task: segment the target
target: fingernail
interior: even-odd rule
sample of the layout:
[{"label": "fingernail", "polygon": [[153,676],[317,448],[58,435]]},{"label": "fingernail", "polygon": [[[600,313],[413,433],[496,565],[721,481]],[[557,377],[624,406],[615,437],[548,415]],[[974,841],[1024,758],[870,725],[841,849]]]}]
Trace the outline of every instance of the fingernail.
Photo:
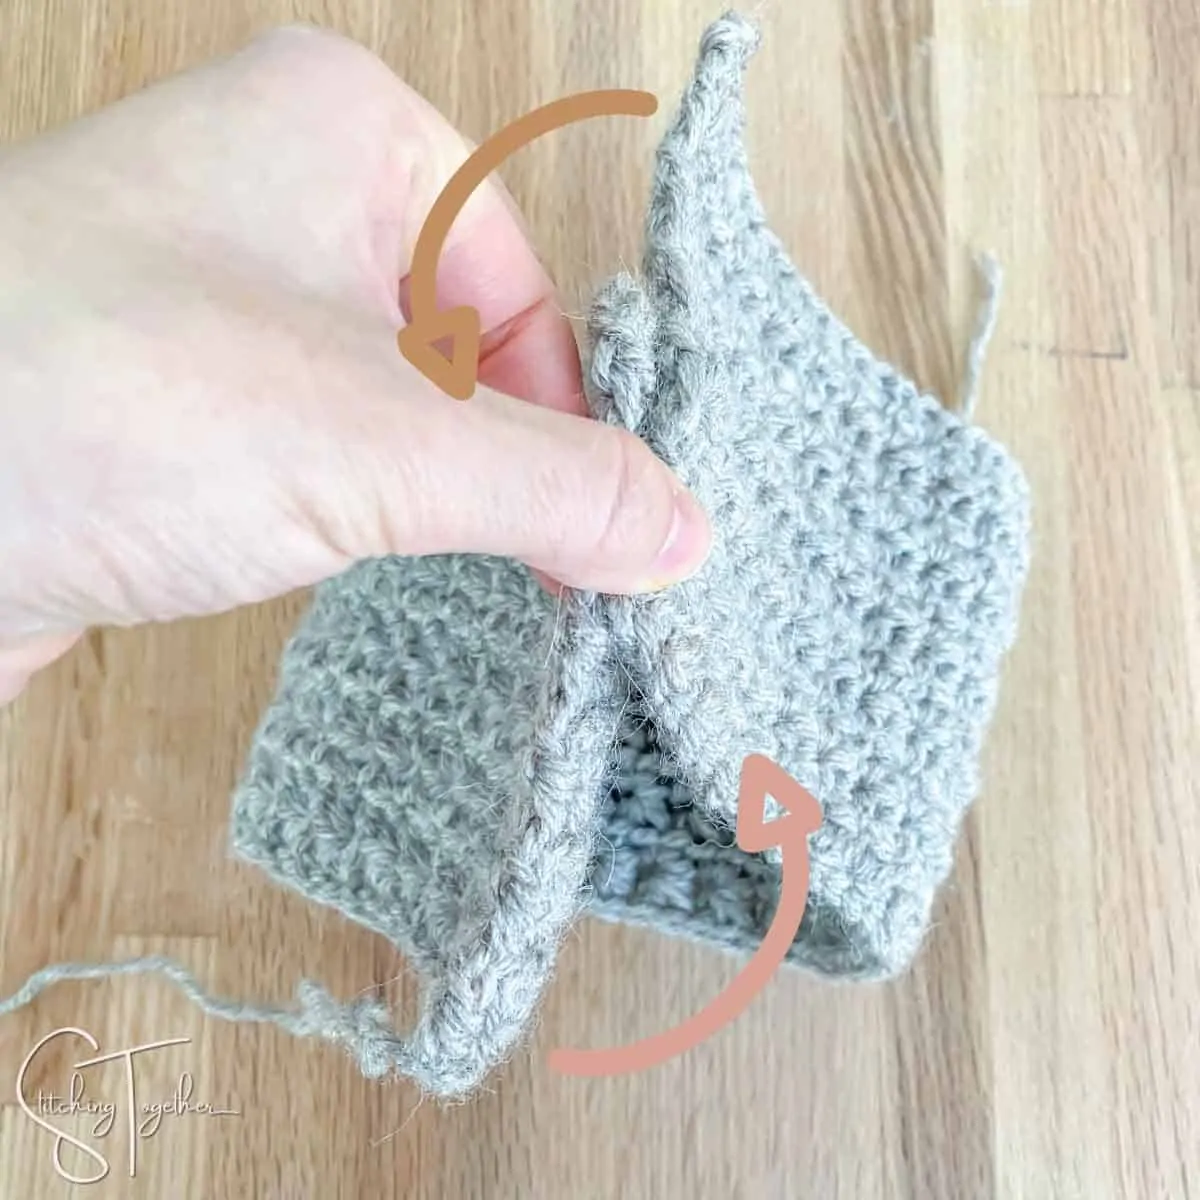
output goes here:
[{"label": "fingernail", "polygon": [[640,591],[651,592],[661,591],[691,576],[704,564],[711,549],[711,528],[707,515],[690,493],[682,489],[675,492],[673,520],[670,531],[654,563],[652,577]]}]

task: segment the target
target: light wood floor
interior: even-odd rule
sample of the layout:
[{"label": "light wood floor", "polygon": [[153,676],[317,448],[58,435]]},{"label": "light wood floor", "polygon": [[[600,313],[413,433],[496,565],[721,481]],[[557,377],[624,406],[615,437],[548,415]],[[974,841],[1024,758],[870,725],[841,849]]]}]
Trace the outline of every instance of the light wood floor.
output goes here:
[{"label": "light wood floor", "polygon": [[[590,1082],[550,1075],[543,1057],[555,1044],[609,1045],[674,1025],[714,995],[735,969],[720,954],[590,922],[569,943],[534,1045],[469,1106],[417,1106],[410,1087],[366,1084],[337,1050],[199,1019],[166,983],[64,985],[0,1027],[0,1194],[7,1196],[561,1198],[565,1197],[1144,1198],[1200,1197],[1200,796],[1200,621],[1200,20],[1193,0],[780,0],[759,7],[767,40],[751,71],[752,151],[765,204],[802,269],[873,347],[940,394],[954,395],[976,306],[971,250],[993,250],[1009,276],[978,417],[1018,453],[1036,492],[1036,560],[986,759],[986,779],[927,953],[905,981],[879,989],[838,990],[802,977],[777,978],[748,1014],[711,1042],[648,1075]],[[226,860],[228,795],[301,598],[226,618],[134,632],[96,633],[0,718],[0,993],[49,960],[161,950],[183,957],[223,990],[286,997],[302,974],[348,993],[403,973],[390,947]],[[593,121],[531,145],[504,170],[573,312],[617,263],[635,261],[651,150],[690,67],[698,35],[721,6],[699,0],[0,0],[0,131],[24,136],[231,47],[267,25],[299,17],[335,26],[372,46],[476,139],[537,104],[591,86],[647,87],[664,100],[654,121]],[[52,1168],[53,1139],[15,1107],[11,1082],[36,1038],[64,1024],[90,1029],[105,1049],[182,1036],[191,1045],[148,1058],[138,1077],[146,1094],[167,1095],[182,1068],[195,1075],[195,1099],[237,1105],[240,1117],[167,1119],[127,1179],[120,1129],[108,1138],[113,1174],[99,1185],[69,1189]]]}]

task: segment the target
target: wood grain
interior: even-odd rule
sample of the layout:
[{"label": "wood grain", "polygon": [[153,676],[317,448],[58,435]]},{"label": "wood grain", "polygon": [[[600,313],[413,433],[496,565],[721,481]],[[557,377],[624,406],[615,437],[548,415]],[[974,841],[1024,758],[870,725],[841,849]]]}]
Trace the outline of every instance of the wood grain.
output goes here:
[{"label": "wood grain", "polygon": [[[106,1047],[190,1036],[184,1050],[147,1060],[138,1077],[147,1094],[167,1096],[186,1068],[201,1099],[234,1104],[238,1117],[177,1119],[141,1145],[136,1179],[114,1146],[112,1178],[72,1190],[53,1173],[50,1139],[0,1090],[0,1195],[525,1198],[535,1197],[1173,1198],[1200,1195],[1200,794],[1200,490],[1200,124],[1195,66],[1200,28],[1189,0],[884,0],[759,5],[767,40],[751,71],[749,143],[766,210],[803,270],[877,350],[940,394],[954,395],[977,300],[971,253],[991,249],[1008,273],[978,418],[1018,454],[1035,489],[1035,556],[1021,630],[986,753],[986,789],[967,824],[926,952],[903,981],[855,990],[780,976],[742,1020],[686,1057],[640,1077],[583,1082],[551,1076],[542,1065],[549,1046],[612,1044],[677,1023],[717,992],[736,967],[720,955],[643,932],[586,922],[570,939],[533,1043],[469,1106],[418,1105],[411,1087],[368,1085],[336,1050],[201,1019],[166,984],[149,980],[61,987],[0,1026],[0,1075],[8,1081],[38,1037],[61,1025],[83,1025]],[[183,958],[221,990],[286,998],[303,974],[348,993],[384,981],[407,1010],[416,996],[401,960],[379,939],[274,887],[225,855],[228,796],[303,596],[222,618],[130,632],[97,631],[0,716],[0,992],[48,961],[162,951]],[[0,8],[0,137],[27,137],[295,18],[333,26],[371,46],[476,140],[534,105],[582,88],[623,85],[677,95],[703,27],[723,6],[696,0],[540,0],[505,6],[465,0],[7,0]],[[649,122],[596,122],[532,144],[503,169],[572,314],[613,266],[636,259],[650,155],[667,115]],[[61,1047],[29,1083],[60,1078],[71,1047]]]}]

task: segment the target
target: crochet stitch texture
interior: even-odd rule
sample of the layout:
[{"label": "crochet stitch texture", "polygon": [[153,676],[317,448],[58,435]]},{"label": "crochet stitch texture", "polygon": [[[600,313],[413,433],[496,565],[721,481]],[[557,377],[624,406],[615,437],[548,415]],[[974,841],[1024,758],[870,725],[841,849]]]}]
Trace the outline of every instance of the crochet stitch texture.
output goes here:
[{"label": "crochet stitch texture", "polygon": [[779,891],[778,863],[733,844],[739,769],[747,753],[768,754],[821,801],[824,823],[810,839],[810,899],[788,961],[834,977],[881,978],[903,970],[919,948],[936,891],[949,872],[959,823],[978,788],[978,760],[1027,569],[1029,505],[1023,476],[1001,447],[875,359],[815,296],[767,225],[743,152],[742,73],[758,41],[753,26],[731,14],[705,32],[694,76],[658,152],[640,278],[619,276],[600,292],[589,322],[589,396],[595,415],[638,434],[692,489],[713,519],[715,550],[698,576],[664,593],[632,599],[578,594],[557,605],[518,566],[496,559],[459,556],[373,560],[322,586],[284,656],[276,698],[262,720],[233,808],[235,850],[285,884],[390,938],[423,978],[422,1013],[410,1033],[393,1032],[379,1007],[350,1010],[310,991],[313,1029],[346,1042],[372,1076],[398,1069],[438,1096],[465,1093],[512,1050],[531,1020],[568,926],[583,910],[749,953],[770,924]]}]

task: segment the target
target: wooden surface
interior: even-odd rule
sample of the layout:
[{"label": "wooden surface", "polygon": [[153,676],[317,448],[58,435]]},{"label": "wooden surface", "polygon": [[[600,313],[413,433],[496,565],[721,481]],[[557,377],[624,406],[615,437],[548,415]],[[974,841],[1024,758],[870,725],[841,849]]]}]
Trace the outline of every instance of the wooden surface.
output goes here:
[{"label": "wooden surface", "polygon": [[[647,1075],[589,1082],[549,1075],[544,1054],[555,1044],[606,1045],[663,1029],[698,1009],[734,971],[720,954],[590,922],[571,937],[533,1045],[466,1107],[418,1106],[411,1087],[366,1084],[337,1050],[199,1019],[166,983],[66,985],[0,1027],[0,1194],[5,1196],[534,1197],[1174,1198],[1200,1194],[1200,949],[1197,937],[1200,475],[1200,29],[1192,0],[776,0],[758,8],[768,40],[751,70],[751,149],[765,205],[800,266],[871,345],[939,394],[954,396],[976,304],[970,251],[992,249],[1009,274],[978,417],[1013,448],[1028,471],[1036,501],[1035,564],[986,757],[986,790],[968,824],[927,952],[906,980],[880,989],[837,989],[800,977],[777,978],[748,1014],[707,1045]],[[410,1008],[414,990],[388,945],[227,861],[224,841],[230,789],[301,598],[226,618],[134,632],[97,633],[0,717],[0,992],[48,961],[158,950],[181,956],[221,990],[286,997],[302,974],[348,993],[389,979]],[[476,139],[537,104],[589,86],[647,87],[672,107],[714,4],[693,0],[310,0],[0,0],[0,131],[24,136],[224,50],[270,24],[301,17],[339,28],[369,44]],[[133,1181],[114,1134],[110,1179],[73,1190],[51,1168],[53,1141],[12,1103],[11,1078],[38,1037],[65,1024],[87,1027],[106,1049],[183,1036],[190,1045],[146,1059],[139,1086],[165,1098],[182,1068],[195,1075],[195,1099],[239,1106],[239,1117],[179,1117],[142,1144]],[[504,170],[573,313],[612,267],[635,259],[652,147],[668,115],[646,122],[591,122],[531,145]]]}]

